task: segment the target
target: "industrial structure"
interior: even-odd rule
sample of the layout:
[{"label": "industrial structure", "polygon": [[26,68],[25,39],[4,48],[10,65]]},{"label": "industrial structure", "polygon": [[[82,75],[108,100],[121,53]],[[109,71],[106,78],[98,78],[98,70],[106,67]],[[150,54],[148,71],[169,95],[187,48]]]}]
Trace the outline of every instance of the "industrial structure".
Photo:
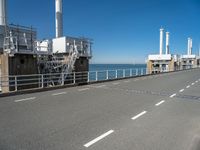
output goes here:
[{"label": "industrial structure", "polygon": [[199,65],[200,60],[198,56],[193,54],[192,53],[192,39],[190,38],[188,38],[188,50],[187,55],[176,55],[170,54],[170,48],[169,44],[170,38],[169,32],[166,32],[166,48],[165,53],[163,53],[164,41],[164,30],[162,27],[160,30],[160,49],[159,54],[150,54],[148,57],[147,63],[147,67],[148,73],[156,73],[172,71],[183,69],[193,68]]},{"label": "industrial structure", "polygon": [[164,39],[164,30],[162,27],[160,30],[160,53],[158,54],[149,55],[148,58],[147,63],[148,73],[157,73],[162,72],[173,71],[176,67],[177,69],[178,62],[177,57],[170,54],[169,38],[170,38],[169,32],[166,32],[166,49],[164,54],[163,55]]},{"label": "industrial structure", "polygon": [[[43,74],[53,74],[57,73],[56,79],[51,76],[48,80],[46,86],[55,85],[61,85],[61,78],[68,78],[70,73],[75,72],[73,71],[80,72],[88,71],[89,65],[89,59],[91,58],[92,44],[92,40],[87,38],[77,38],[73,37],[63,36],[63,23],[62,4],[62,0],[55,0],[56,20],[55,18],[56,30],[56,34],[55,38],[39,41],[41,40],[37,40],[37,32],[35,28],[16,25],[10,24],[7,23],[7,5],[6,7],[7,0],[0,0],[0,77],[1,75],[0,83],[2,92],[8,92],[13,90],[7,85],[12,82],[8,76],[17,75]],[[23,86],[17,88],[24,88]],[[29,85],[32,87],[35,85]]]},{"label": "industrial structure", "polygon": [[187,53],[186,55],[182,55],[180,58],[180,68],[182,69],[189,68],[193,68],[191,67],[195,66],[199,65],[199,57],[196,55],[192,54],[193,45],[192,44],[192,39],[190,38],[188,38],[188,46]]}]

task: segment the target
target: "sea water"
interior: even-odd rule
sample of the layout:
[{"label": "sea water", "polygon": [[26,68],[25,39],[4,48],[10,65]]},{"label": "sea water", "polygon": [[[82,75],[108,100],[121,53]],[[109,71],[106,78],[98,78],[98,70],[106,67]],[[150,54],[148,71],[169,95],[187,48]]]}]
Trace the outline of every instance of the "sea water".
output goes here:
[{"label": "sea water", "polygon": [[89,81],[96,81],[112,79],[119,78],[128,77],[138,75],[142,75],[146,73],[146,64],[90,64],[89,67],[89,72],[90,70],[89,77]]}]

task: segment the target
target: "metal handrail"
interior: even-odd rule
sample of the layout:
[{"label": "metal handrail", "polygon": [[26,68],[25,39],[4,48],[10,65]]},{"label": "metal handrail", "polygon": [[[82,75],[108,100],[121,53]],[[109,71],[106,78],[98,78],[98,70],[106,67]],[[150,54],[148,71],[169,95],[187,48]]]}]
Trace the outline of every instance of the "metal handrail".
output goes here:
[{"label": "metal handrail", "polygon": [[[80,83],[92,83],[100,81],[104,81],[114,79],[121,79],[129,77],[141,76],[145,75],[150,74],[149,70],[146,68],[132,68],[128,69],[123,69],[109,70],[89,71],[79,72],[65,73],[61,73],[41,74],[19,75],[10,75],[0,76],[0,89],[7,87],[10,90],[6,92],[13,91],[19,91],[25,89],[45,88],[46,87],[59,86],[75,84]],[[155,69],[152,71],[160,71],[157,73],[165,72],[167,68],[160,68],[159,70]],[[61,75],[63,75],[61,76],[67,75],[67,79],[63,77],[61,82],[57,81],[59,80]],[[187,68],[183,68],[182,70],[192,69],[189,67]]]}]

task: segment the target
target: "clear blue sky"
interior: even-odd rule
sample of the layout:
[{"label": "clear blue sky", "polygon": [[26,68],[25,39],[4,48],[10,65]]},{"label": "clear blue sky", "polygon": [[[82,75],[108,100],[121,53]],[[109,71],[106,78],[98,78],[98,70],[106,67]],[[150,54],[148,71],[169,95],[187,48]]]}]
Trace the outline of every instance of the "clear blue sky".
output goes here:
[{"label": "clear blue sky", "polygon": [[[63,0],[64,16],[64,34],[71,36],[84,36],[94,39],[92,63],[143,63],[148,54],[159,53],[159,28],[162,26],[165,30],[170,32],[170,49],[172,54],[182,54],[186,53],[187,47],[187,37],[193,37],[193,53],[198,53],[198,49],[200,42],[200,0]],[[17,24],[30,26],[31,25],[37,28],[39,39],[55,37],[54,8],[54,0],[8,0],[8,7],[9,23],[13,23]]]}]

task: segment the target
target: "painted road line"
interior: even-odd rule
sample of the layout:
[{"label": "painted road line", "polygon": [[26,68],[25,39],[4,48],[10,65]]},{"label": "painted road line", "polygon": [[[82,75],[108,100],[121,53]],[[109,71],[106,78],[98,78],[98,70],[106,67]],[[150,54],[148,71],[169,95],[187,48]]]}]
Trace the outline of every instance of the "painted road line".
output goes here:
[{"label": "painted road line", "polygon": [[55,93],[51,95],[54,96],[63,95],[67,93],[65,92],[61,92],[59,93]]},{"label": "painted road line", "polygon": [[190,88],[190,85],[189,85],[185,88]]},{"label": "painted road line", "polygon": [[84,88],[82,89],[78,89],[79,92],[89,90],[89,88]]},{"label": "painted road line", "polygon": [[36,99],[36,97],[31,97],[29,98],[22,99],[18,100],[13,101],[15,102],[19,102],[32,100]]},{"label": "painted road line", "polygon": [[176,96],[177,95],[175,94],[177,93],[173,94],[169,97],[172,98]]},{"label": "painted road line", "polygon": [[89,147],[99,141],[106,137],[114,132],[114,130],[111,130],[107,132],[98,137],[84,145],[84,147]]},{"label": "painted road line", "polygon": [[157,106],[158,106],[164,103],[166,101],[163,100],[154,105]]},{"label": "painted road line", "polygon": [[119,85],[121,83],[117,82],[115,83],[111,83],[114,85]]},{"label": "painted road line", "polygon": [[101,85],[99,86],[95,86],[95,88],[101,88],[107,86],[105,85]]},{"label": "painted road line", "polygon": [[192,85],[196,84],[194,83],[190,84]]},{"label": "painted road line", "polygon": [[182,89],[179,91],[180,93],[184,91],[184,89]]},{"label": "painted road line", "polygon": [[140,117],[147,113],[147,111],[144,111],[140,113],[132,118],[132,120],[135,120]]},{"label": "painted road line", "polygon": [[195,82],[198,83],[198,81]]}]

